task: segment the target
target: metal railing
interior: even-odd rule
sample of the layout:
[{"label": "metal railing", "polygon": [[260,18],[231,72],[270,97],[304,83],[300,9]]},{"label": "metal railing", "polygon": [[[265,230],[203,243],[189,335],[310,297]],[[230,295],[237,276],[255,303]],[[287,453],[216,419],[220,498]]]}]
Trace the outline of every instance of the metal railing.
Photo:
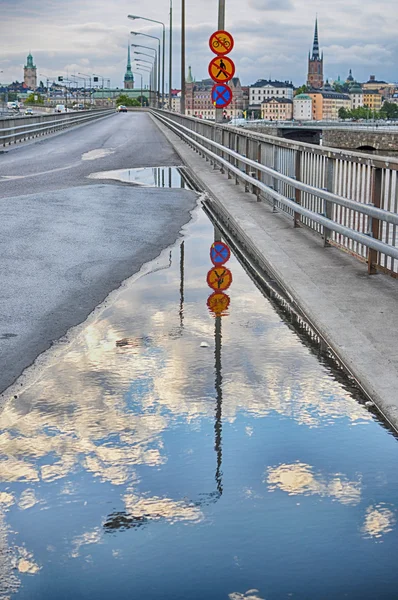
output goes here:
[{"label": "metal railing", "polygon": [[34,117],[20,117],[4,120],[0,122],[0,144],[4,146],[47,134],[56,132],[73,126],[78,125],[109,116],[116,112],[112,109],[105,110],[83,111],[79,113],[64,113],[56,115],[42,115]]},{"label": "metal railing", "polygon": [[373,273],[380,270],[398,278],[398,253],[397,238],[398,216],[398,159],[347,151],[288,140],[225,125],[221,125],[165,111],[152,111],[154,116],[174,131],[214,165],[218,165],[229,178],[235,177],[236,183],[244,182],[246,191],[251,191],[256,194],[259,201],[264,200],[272,204],[273,208],[283,212],[292,218],[295,226],[306,226],[323,237],[325,245],[332,245],[342,248],[368,264],[368,272]]}]

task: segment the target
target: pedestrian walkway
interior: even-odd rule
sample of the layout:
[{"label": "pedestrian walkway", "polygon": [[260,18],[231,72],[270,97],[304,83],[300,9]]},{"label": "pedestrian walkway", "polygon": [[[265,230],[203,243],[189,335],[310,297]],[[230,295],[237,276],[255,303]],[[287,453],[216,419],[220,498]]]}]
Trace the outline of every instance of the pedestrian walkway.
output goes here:
[{"label": "pedestrian walkway", "polygon": [[360,384],[364,391],[376,404],[385,417],[398,429],[398,351],[396,343],[398,336],[398,282],[391,277],[381,274],[369,276],[365,264],[336,248],[324,248],[322,239],[303,228],[294,229],[291,221],[282,214],[273,212],[267,204],[258,202],[253,194],[245,193],[243,186],[237,185],[218,170],[213,170],[206,161],[197,154],[175,134],[157,121],[158,125],[184,161],[211,196],[211,201],[217,211],[228,219],[230,227],[240,239],[250,245],[259,262],[291,296],[310,321]]}]

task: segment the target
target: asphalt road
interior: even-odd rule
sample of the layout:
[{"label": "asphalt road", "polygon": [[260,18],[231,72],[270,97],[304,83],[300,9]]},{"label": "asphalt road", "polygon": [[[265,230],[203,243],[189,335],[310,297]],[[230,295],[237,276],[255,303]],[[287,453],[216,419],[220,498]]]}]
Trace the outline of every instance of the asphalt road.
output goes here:
[{"label": "asphalt road", "polygon": [[123,113],[16,149],[0,156],[0,278],[0,393],[4,391],[38,356],[72,327],[82,322],[123,280],[137,272],[145,262],[153,259],[165,248],[177,239],[180,229],[189,219],[197,200],[196,194],[188,190],[145,188],[115,182],[87,179],[92,172],[147,166],[176,166],[181,162],[163,135],[147,114]]}]

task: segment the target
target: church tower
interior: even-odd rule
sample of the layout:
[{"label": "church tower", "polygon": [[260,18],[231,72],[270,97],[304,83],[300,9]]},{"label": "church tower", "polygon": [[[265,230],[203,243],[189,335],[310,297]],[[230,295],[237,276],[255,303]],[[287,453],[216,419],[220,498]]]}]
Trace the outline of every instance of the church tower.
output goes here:
[{"label": "church tower", "polygon": [[308,67],[307,86],[310,88],[321,89],[323,85],[323,52],[321,56],[319,51],[318,30],[317,18],[315,24],[315,29],[312,53],[313,54],[309,53],[308,60]]},{"label": "church tower", "polygon": [[133,89],[134,87],[134,76],[132,72],[131,63],[130,49],[130,45],[128,45],[128,57],[126,71],[124,78],[124,89]]},{"label": "church tower", "polygon": [[33,56],[29,53],[26,64],[24,67],[24,82],[26,86],[30,89],[35,90],[37,87],[37,69],[33,62]]}]

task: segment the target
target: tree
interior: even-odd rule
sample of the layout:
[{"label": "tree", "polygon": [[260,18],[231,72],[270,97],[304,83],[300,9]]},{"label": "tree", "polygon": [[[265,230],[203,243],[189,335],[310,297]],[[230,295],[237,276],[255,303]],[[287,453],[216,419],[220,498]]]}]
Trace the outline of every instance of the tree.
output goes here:
[{"label": "tree", "polygon": [[137,98],[137,100],[141,106],[141,100],[142,102],[142,106],[147,107],[149,106],[149,102],[147,97],[143,95]]},{"label": "tree", "polygon": [[338,115],[340,119],[347,119],[351,117],[350,113],[352,112],[343,107],[341,107],[338,112]]},{"label": "tree", "polygon": [[140,102],[136,99],[135,98],[131,98],[126,94],[121,94],[120,96],[116,98],[116,105],[120,105],[136,107],[141,106]]},{"label": "tree", "polygon": [[44,84],[42,80],[40,80],[39,88],[40,87],[42,90],[44,88]]},{"label": "tree", "polygon": [[386,101],[383,105],[381,111],[381,113],[385,115],[385,118],[390,119],[397,119],[398,117],[398,105],[394,103]]},{"label": "tree", "polygon": [[39,105],[44,104],[44,99],[39,95],[41,94],[35,94],[31,93],[27,98],[26,97],[25,104],[30,104]]},{"label": "tree", "polygon": [[307,85],[303,84],[303,85],[296,89],[294,93],[295,96],[299,94],[306,93],[310,90],[309,89]]}]

